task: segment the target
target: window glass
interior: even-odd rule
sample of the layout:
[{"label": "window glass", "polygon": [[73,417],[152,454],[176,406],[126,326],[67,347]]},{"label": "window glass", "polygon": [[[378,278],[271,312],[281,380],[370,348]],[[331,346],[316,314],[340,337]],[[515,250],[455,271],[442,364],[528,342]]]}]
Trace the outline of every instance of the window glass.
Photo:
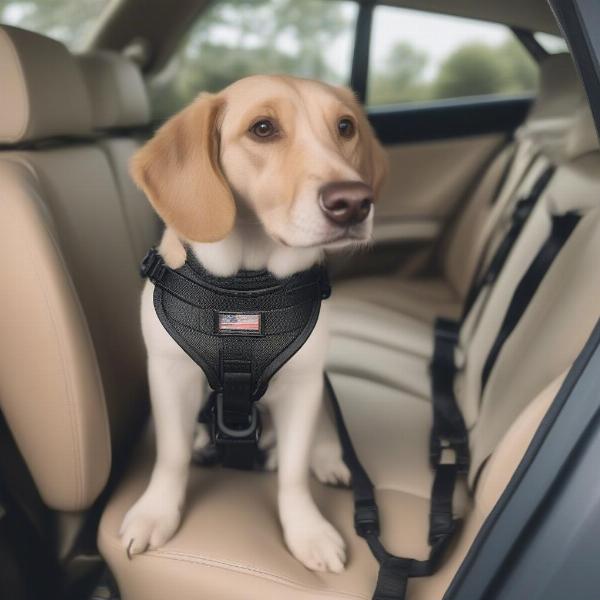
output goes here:
[{"label": "window glass", "polygon": [[61,41],[73,49],[82,48],[95,25],[98,17],[112,0],[0,0],[0,23],[16,26],[43,34]]},{"label": "window glass", "polygon": [[372,31],[367,104],[374,105],[427,101],[494,94],[517,94],[535,90],[538,71],[536,63],[508,28],[501,25],[448,16],[379,5],[375,10]]},{"label": "window glass", "polygon": [[199,18],[187,35],[170,63],[150,84],[150,92],[155,116],[161,118],[171,114],[193,99],[200,91],[217,91],[239,78],[256,73],[282,73],[319,79],[334,83],[349,83],[355,24],[358,7],[355,2],[323,0],[227,0],[214,2]]},{"label": "window glass", "polygon": [[538,32],[534,34],[536,40],[548,53],[553,54],[568,52],[568,46],[565,40],[561,36]]}]

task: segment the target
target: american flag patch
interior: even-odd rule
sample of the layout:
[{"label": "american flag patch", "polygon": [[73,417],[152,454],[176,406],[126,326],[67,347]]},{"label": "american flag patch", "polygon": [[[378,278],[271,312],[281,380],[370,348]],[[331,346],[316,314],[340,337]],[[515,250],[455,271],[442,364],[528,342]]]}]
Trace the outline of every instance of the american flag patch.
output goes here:
[{"label": "american flag patch", "polygon": [[261,327],[261,317],[260,313],[246,314],[248,313],[218,313],[218,332],[226,332],[260,333]]}]

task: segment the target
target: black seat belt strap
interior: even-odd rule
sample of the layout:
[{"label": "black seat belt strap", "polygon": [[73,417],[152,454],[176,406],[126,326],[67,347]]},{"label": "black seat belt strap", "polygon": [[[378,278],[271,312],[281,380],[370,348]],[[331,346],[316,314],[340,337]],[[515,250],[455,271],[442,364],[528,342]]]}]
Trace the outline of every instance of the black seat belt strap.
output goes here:
[{"label": "black seat belt strap", "polygon": [[485,272],[479,273],[481,266],[477,271],[466,298],[462,315],[463,322],[468,315],[484,287],[491,285],[495,282],[530,216],[538,201],[547,187],[555,171],[555,167],[551,165],[546,168],[536,181],[528,196],[520,200],[516,204],[512,214],[510,227],[495,252]]},{"label": "black seat belt strap", "polygon": [[438,318],[435,323],[434,330],[434,351],[431,368],[433,419],[430,442],[430,461],[433,468],[437,468],[442,458],[443,451],[447,449],[454,451],[456,464],[463,472],[468,469],[469,459],[468,436],[462,415],[456,403],[453,387],[456,370],[454,352],[458,342],[459,323],[449,319]]},{"label": "black seat belt strap", "polygon": [[508,307],[499,331],[486,359],[482,372],[481,389],[484,390],[494,366],[504,344],[515,328],[531,301],[548,270],[580,220],[580,215],[574,212],[569,212],[565,214],[553,216],[550,234],[540,249],[517,286],[512,299]]},{"label": "black seat belt strap", "polygon": [[452,503],[454,488],[459,469],[456,464],[441,464],[436,468],[432,491],[429,537],[430,553],[428,558],[424,560],[394,556],[387,551],[380,540],[380,526],[378,506],[376,502],[374,486],[358,457],[352,443],[336,396],[329,377],[325,373],[325,383],[331,402],[345,462],[351,473],[351,482],[354,501],[354,522],[356,533],[364,538],[380,567],[373,600],[405,600],[408,578],[428,576],[435,572],[452,537],[459,523],[453,516]]},{"label": "black seat belt strap", "polygon": [[[453,386],[455,373],[454,352],[457,345],[460,328],[467,318],[472,308],[484,287],[494,285],[532,212],[555,172],[555,166],[548,166],[536,181],[529,195],[517,202],[513,211],[510,226],[495,252],[485,272],[479,276],[477,272],[467,295],[461,318],[457,320],[438,318],[434,325],[434,350],[431,368],[433,386],[434,410],[434,429],[448,429],[443,425],[445,421],[454,421],[454,431],[462,430],[460,411],[453,406],[454,401]],[[435,438],[432,438],[432,451],[436,455]],[[459,461],[464,462],[464,445]]]}]

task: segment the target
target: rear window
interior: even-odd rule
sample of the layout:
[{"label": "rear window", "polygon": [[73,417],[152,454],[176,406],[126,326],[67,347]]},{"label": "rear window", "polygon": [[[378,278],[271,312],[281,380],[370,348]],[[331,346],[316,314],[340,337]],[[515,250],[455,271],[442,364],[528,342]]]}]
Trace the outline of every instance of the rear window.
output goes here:
[{"label": "rear window", "polygon": [[514,95],[532,93],[537,87],[538,66],[509,29],[503,25],[445,15],[387,6],[377,6],[374,13],[371,41],[367,102],[369,106],[392,104],[427,102],[490,95]]},{"label": "rear window", "polygon": [[93,30],[99,16],[112,0],[0,0],[0,23],[19,27],[40,33],[63,42],[72,49],[82,49]]},{"label": "rear window", "polygon": [[350,76],[355,27],[358,4],[352,1],[334,0],[223,0],[212,3],[193,25],[166,68],[149,83],[154,116],[159,119],[168,116],[190,101],[201,91],[218,91],[239,78],[258,73],[279,73],[319,79],[336,84],[347,84]]}]

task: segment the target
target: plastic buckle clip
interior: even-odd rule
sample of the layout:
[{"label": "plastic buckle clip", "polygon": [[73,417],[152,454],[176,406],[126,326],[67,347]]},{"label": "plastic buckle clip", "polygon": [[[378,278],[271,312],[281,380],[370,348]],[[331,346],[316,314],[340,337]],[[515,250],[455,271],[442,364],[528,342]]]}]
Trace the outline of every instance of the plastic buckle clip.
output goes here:
[{"label": "plastic buckle clip", "polygon": [[441,464],[443,450],[452,450],[454,453],[454,463],[447,463],[456,465],[458,473],[464,473],[468,472],[470,461],[470,453],[468,439],[462,436],[457,437],[432,434],[430,441],[430,464],[434,469]]},{"label": "plastic buckle clip", "polygon": [[140,273],[143,278],[150,278],[151,280],[160,278],[164,269],[163,259],[155,248],[151,248],[143,258],[140,265]]},{"label": "plastic buckle clip", "polygon": [[360,500],[355,503],[354,525],[356,533],[361,537],[365,537],[371,534],[379,535],[380,530],[378,508],[376,504],[370,500]]}]

